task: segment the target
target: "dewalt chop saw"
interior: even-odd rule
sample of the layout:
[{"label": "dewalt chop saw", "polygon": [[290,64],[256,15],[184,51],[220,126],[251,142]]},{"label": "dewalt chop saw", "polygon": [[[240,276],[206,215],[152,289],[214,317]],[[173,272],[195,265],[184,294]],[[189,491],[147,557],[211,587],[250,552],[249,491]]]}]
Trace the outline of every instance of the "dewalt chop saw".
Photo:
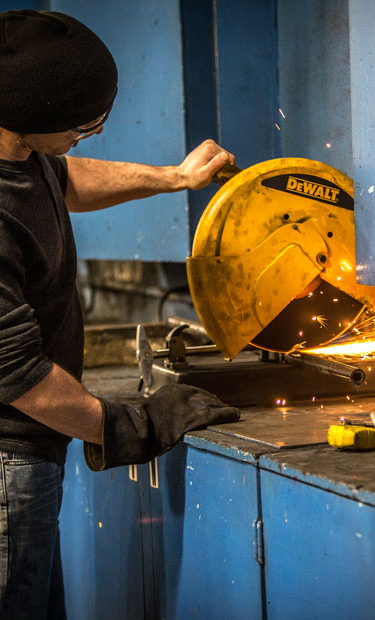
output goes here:
[{"label": "dewalt chop saw", "polygon": [[215,179],[221,186],[204,211],[196,230],[191,256],[187,260],[188,281],[193,302],[201,323],[213,344],[202,347],[185,347],[182,337],[186,325],[181,325],[168,334],[165,350],[152,351],[141,329],[138,335],[138,352],[146,393],[150,393],[165,383],[171,381],[193,384],[211,391],[228,403],[243,406],[297,402],[347,394],[350,388],[343,378],[348,379],[364,394],[375,394],[375,376],[365,380],[365,371],[358,362],[355,367],[305,352],[336,339],[355,326],[362,314],[372,311],[375,305],[375,288],[358,284],[356,278],[353,181],[341,172],[323,163],[301,158],[280,158],[260,163],[244,170],[224,165]]},{"label": "dewalt chop saw", "polygon": [[320,162],[299,158],[280,158],[260,163],[242,171],[227,165],[217,174],[222,185],[205,209],[196,231],[191,257],[187,259],[188,280],[195,308],[206,331],[226,358],[233,359],[247,344],[252,343],[262,349],[285,352],[295,349],[317,347],[334,339],[350,328],[366,307],[372,309],[375,303],[375,288],[357,284],[356,277],[354,211],[354,192],[352,180],[337,170]]}]

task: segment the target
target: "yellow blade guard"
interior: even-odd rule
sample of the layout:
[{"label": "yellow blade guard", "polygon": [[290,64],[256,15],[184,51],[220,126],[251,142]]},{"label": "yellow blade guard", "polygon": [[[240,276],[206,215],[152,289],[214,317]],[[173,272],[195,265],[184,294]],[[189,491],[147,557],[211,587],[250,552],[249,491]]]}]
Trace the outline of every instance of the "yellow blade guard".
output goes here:
[{"label": "yellow blade guard", "polygon": [[[298,158],[280,158],[260,163],[242,171],[223,185],[207,206],[200,220],[195,234],[191,257],[187,257],[187,273],[190,290],[196,310],[205,329],[226,358],[233,358],[248,344],[261,337],[262,331],[279,316],[288,317],[287,308],[294,308],[292,317],[301,315],[302,327],[296,325],[290,345],[280,345],[276,334],[271,346],[263,346],[275,350],[289,350],[295,347],[316,346],[327,343],[347,329],[350,323],[367,307],[371,309],[375,303],[375,289],[369,286],[359,285],[356,280],[353,185],[352,180],[336,169],[319,162]],[[324,307],[331,318],[329,329],[322,329],[324,322],[314,324],[314,308],[321,308],[322,297],[314,293],[317,283],[324,281],[340,292],[344,313],[335,314],[330,308],[334,306],[335,296],[328,300],[330,286],[317,291],[326,294],[327,303]],[[285,317],[282,327],[293,332],[294,326]]]}]

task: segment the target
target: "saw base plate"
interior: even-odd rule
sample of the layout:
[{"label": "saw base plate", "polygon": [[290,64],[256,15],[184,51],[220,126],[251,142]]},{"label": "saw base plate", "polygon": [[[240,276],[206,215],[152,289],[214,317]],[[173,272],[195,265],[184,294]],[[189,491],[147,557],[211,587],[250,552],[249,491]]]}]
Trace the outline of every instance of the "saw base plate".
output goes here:
[{"label": "saw base plate", "polygon": [[145,389],[145,395],[149,395],[167,383],[183,383],[196,386],[215,394],[225,402],[235,406],[245,406],[260,405],[275,406],[277,401],[289,403],[306,402],[323,398],[342,396],[356,397],[375,394],[375,371],[368,372],[369,362],[363,361],[355,362],[355,366],[363,369],[366,374],[366,381],[359,387],[355,387],[349,380],[291,364],[268,361],[262,361],[258,350],[242,351],[232,362],[225,362],[221,354],[189,355],[189,367],[181,370],[172,370],[165,367],[163,359],[154,359],[152,370],[153,381],[151,387]]}]

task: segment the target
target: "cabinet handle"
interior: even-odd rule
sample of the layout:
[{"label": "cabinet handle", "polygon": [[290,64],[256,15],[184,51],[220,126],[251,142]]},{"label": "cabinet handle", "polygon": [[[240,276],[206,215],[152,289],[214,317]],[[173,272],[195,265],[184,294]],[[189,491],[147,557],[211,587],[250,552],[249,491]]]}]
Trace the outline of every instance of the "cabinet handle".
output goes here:
[{"label": "cabinet handle", "polygon": [[129,465],[129,477],[132,481],[136,482],[138,481],[137,470],[137,465]]},{"label": "cabinet handle", "polygon": [[149,464],[150,486],[153,488],[159,488],[158,471],[157,457],[151,461],[150,460]]}]

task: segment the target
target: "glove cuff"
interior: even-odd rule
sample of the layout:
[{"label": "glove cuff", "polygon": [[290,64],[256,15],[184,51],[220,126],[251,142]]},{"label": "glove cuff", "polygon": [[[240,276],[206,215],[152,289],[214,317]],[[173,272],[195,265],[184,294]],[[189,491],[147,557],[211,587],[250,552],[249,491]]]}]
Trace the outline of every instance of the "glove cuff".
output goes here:
[{"label": "glove cuff", "polygon": [[84,454],[87,466],[93,471],[101,471],[113,467],[147,462],[154,458],[156,446],[152,427],[144,409],[140,407],[139,411],[127,404],[111,402],[99,398],[103,412],[102,445],[84,442]]},{"label": "glove cuff", "polygon": [[87,466],[93,471],[101,471],[107,469],[110,465],[110,447],[111,443],[109,439],[111,434],[112,420],[112,416],[109,410],[108,403],[104,400],[98,397],[97,397],[101,404],[103,413],[102,436],[102,444],[100,445],[84,441],[84,455]]}]

